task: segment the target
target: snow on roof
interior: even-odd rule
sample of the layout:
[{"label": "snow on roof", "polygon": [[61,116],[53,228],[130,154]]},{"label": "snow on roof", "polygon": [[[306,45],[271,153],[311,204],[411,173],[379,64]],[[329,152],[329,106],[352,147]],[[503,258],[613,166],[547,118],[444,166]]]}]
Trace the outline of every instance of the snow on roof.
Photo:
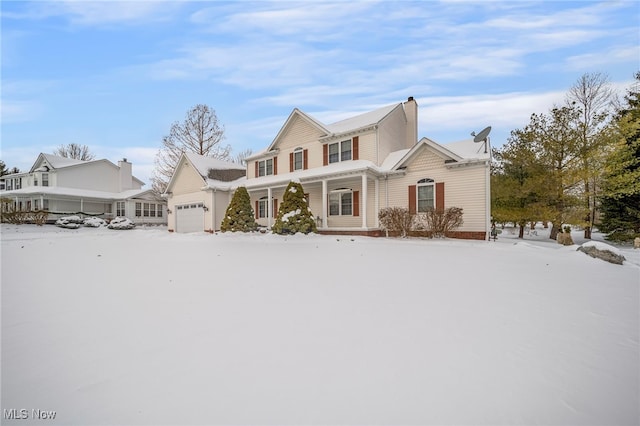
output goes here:
[{"label": "snow on roof", "polygon": [[79,164],[86,163],[87,161],[70,158],[63,157],[50,154],[43,154],[42,155],[50,165],[54,168],[61,168]]},{"label": "snow on roof", "polygon": [[397,151],[391,152],[384,160],[380,168],[386,170],[391,170],[399,161],[405,157],[410,150],[411,149],[405,149]]},{"label": "snow on roof", "polygon": [[78,198],[100,199],[107,200],[118,200],[134,198],[143,194],[151,191],[151,189],[134,189],[118,192],[96,191],[92,190],[62,187],[53,187],[32,186],[24,188],[10,191],[2,191],[2,195],[6,197],[16,196],[39,195],[39,194],[48,195],[66,196]]},{"label": "snow on roof", "polygon": [[439,144],[440,146],[445,148],[465,159],[488,159],[490,156],[488,148],[485,154],[485,144],[481,142],[482,143],[477,143],[472,140],[474,139],[465,139],[465,140],[443,144]]},{"label": "snow on roof", "polygon": [[325,126],[329,131],[335,134],[342,133],[379,123],[384,118],[392,111],[402,104],[397,103],[391,105],[385,106],[381,108],[339,121]]},{"label": "snow on roof", "polygon": [[245,170],[246,166],[240,164],[222,160],[197,154],[188,152],[184,152],[185,156],[187,156],[190,161],[202,176],[206,179],[210,169],[221,170]]},{"label": "snow on roof", "polygon": [[245,186],[244,182],[246,181],[246,177],[244,176],[232,181],[223,181],[212,179],[206,179],[206,184],[205,188],[215,189],[219,190],[228,191],[236,188],[240,186]]}]

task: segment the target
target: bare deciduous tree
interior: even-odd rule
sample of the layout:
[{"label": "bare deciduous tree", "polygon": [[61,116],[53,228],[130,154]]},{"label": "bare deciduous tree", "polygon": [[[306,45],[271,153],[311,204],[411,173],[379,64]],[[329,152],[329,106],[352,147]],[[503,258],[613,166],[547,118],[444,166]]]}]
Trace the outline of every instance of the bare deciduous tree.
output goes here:
[{"label": "bare deciduous tree", "polygon": [[579,157],[581,164],[581,178],[583,183],[585,206],[588,210],[588,214],[585,218],[584,238],[591,238],[592,227],[597,215],[597,198],[605,160],[608,153],[607,146],[611,141],[603,135],[601,131],[608,119],[613,107],[613,102],[616,97],[607,75],[602,73],[584,73],[570,89],[566,99],[567,103],[580,111],[576,125],[579,135]]},{"label": "bare deciduous tree", "polygon": [[92,161],[96,156],[92,153],[87,145],[82,145],[74,143],[72,143],[65,145],[61,145],[52,153],[62,157],[75,159],[85,161]]},{"label": "bare deciduous tree", "polygon": [[158,193],[164,192],[180,157],[183,152],[192,152],[197,154],[225,160],[229,160],[231,149],[229,145],[224,146],[220,143],[224,140],[224,127],[219,124],[215,111],[206,105],[198,104],[189,110],[184,121],[173,123],[168,136],[163,137],[162,147],[157,153],[155,161],[156,166],[152,180],[152,187]]},{"label": "bare deciduous tree", "polygon": [[239,152],[233,156],[233,161],[239,164],[246,165],[246,158],[252,155],[253,151],[249,148]]}]

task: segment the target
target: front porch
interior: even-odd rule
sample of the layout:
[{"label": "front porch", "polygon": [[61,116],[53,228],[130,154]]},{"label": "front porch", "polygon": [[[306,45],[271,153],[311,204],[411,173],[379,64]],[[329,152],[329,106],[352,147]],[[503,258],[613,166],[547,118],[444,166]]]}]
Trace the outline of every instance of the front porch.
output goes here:
[{"label": "front porch", "polygon": [[[334,234],[370,235],[380,233],[377,214],[379,207],[379,181],[377,176],[365,171],[357,174],[319,178],[298,179],[303,187],[308,204],[317,222],[319,233]],[[271,228],[274,222],[289,179],[284,179],[264,186],[253,185],[247,187],[255,213],[256,220],[260,226]]]}]

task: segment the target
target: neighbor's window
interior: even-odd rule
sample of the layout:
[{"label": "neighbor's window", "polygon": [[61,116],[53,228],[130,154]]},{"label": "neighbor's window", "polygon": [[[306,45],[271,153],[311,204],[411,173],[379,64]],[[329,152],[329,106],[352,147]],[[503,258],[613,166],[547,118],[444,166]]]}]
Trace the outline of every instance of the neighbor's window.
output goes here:
[{"label": "neighbor's window", "polygon": [[145,217],[149,217],[150,215],[150,204],[148,203],[143,203],[143,216]]},{"label": "neighbor's window", "polygon": [[425,212],[429,209],[435,207],[434,187],[434,183],[433,179],[421,179],[418,183],[416,187],[417,193],[417,208],[418,212]]},{"label": "neighbor's window", "polygon": [[49,178],[48,173],[42,173],[42,186],[49,186]]},{"label": "neighbor's window", "polygon": [[135,205],[135,216],[137,217],[141,217],[142,215],[142,203],[138,202],[136,202]]},{"label": "neighbor's window", "polygon": [[163,217],[163,206],[162,204],[158,204],[157,207],[157,217]]},{"label": "neighbor's window", "polygon": [[352,145],[351,140],[347,140],[330,144],[328,146],[329,163],[333,163],[341,161],[351,160],[352,156]]},{"label": "neighbor's window", "polygon": [[49,201],[48,199],[44,199],[43,201],[43,205],[42,209],[46,211],[50,210],[49,209]]},{"label": "neighbor's window", "polygon": [[268,160],[259,161],[258,164],[258,176],[274,175],[273,174],[273,159],[266,159]]},{"label": "neighbor's window", "polygon": [[329,194],[329,215],[334,216],[348,216],[352,215],[353,207],[353,194],[351,190],[339,190]]},{"label": "neighbor's window", "polygon": [[[125,202],[123,201],[118,201],[116,205],[116,216],[125,216]],[[137,206],[136,204],[136,208],[137,210]]]},{"label": "neighbor's window", "polygon": [[302,170],[303,168],[303,152],[302,148],[297,148],[294,152],[294,170]]}]

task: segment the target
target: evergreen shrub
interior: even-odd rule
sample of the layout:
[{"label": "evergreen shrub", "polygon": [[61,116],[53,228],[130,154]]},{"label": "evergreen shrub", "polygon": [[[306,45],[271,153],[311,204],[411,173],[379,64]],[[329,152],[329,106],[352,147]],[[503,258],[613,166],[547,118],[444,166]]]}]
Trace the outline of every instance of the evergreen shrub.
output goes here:
[{"label": "evergreen shrub", "polygon": [[229,231],[234,232],[249,232],[257,230],[257,224],[254,215],[254,211],[251,205],[250,197],[245,187],[239,187],[235,192],[229,205],[226,211],[225,216],[221,224],[221,231],[225,232]]},{"label": "evergreen shrub", "polygon": [[285,190],[282,202],[279,207],[278,212],[272,231],[277,234],[294,234],[299,232],[305,234],[317,232],[316,221],[304,195],[304,191],[302,185],[298,182],[291,181]]}]

